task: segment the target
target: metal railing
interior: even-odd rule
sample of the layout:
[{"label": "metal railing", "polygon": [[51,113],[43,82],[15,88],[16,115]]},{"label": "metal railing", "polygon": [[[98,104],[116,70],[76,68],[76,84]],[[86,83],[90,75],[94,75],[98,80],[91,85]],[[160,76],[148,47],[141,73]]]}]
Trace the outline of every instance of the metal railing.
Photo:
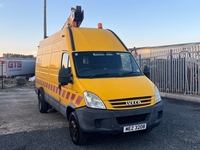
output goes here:
[{"label": "metal railing", "polygon": [[146,64],[150,69],[150,78],[158,87],[160,91],[165,92],[174,93],[195,94],[200,94],[200,45],[196,45],[196,46],[167,50],[159,52],[154,52],[149,54],[137,55],[139,56],[135,58],[142,69]]}]

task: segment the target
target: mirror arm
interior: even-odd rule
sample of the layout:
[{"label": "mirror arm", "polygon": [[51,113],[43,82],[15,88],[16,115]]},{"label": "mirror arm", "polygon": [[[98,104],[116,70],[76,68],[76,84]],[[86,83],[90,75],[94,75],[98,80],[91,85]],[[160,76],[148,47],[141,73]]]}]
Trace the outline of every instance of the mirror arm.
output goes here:
[{"label": "mirror arm", "polygon": [[58,87],[60,91],[61,89],[61,84],[59,82]]}]

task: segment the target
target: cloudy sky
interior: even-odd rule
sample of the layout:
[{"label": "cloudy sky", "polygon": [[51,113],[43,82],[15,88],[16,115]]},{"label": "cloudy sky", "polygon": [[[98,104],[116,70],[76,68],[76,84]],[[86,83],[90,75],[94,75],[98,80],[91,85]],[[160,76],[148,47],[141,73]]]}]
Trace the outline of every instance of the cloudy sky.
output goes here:
[{"label": "cloudy sky", "polygon": [[[101,22],[104,28],[113,30],[118,35],[128,48],[136,47],[168,45],[195,42],[200,42],[200,0],[122,0],[73,0],[69,1],[65,0],[47,0],[47,34],[50,35],[60,30],[71,12],[71,8],[80,5],[85,12],[84,20],[81,26],[84,27],[89,27],[96,28],[98,23]],[[44,0],[0,0],[0,57],[3,53],[36,54],[39,41],[43,39],[43,16]]]}]

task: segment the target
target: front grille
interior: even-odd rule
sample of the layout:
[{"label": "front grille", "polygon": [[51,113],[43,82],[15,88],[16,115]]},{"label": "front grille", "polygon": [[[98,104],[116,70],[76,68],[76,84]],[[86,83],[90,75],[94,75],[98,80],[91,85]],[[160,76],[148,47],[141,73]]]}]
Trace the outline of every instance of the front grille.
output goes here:
[{"label": "front grille", "polygon": [[128,124],[140,122],[145,120],[148,114],[143,114],[139,115],[135,115],[122,117],[116,117],[118,124],[121,124],[119,125],[124,124]]},{"label": "front grille", "polygon": [[128,98],[124,99],[110,100],[109,101],[113,108],[117,110],[118,108],[118,110],[123,109],[130,109],[143,107],[148,106],[151,104],[151,98],[153,97],[149,96],[143,96],[145,97],[140,97]]}]

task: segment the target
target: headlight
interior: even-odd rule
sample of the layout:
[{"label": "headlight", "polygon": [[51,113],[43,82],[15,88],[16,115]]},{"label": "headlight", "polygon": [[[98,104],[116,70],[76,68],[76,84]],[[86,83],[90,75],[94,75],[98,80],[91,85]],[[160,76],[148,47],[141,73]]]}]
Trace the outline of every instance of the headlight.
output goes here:
[{"label": "headlight", "polygon": [[106,108],[102,101],[98,96],[93,93],[86,91],[84,93],[84,98],[87,106],[92,108],[105,109],[106,109]]},{"label": "headlight", "polygon": [[155,89],[154,87],[155,91],[155,103],[157,103],[161,101],[161,97],[158,89],[155,85]]}]

